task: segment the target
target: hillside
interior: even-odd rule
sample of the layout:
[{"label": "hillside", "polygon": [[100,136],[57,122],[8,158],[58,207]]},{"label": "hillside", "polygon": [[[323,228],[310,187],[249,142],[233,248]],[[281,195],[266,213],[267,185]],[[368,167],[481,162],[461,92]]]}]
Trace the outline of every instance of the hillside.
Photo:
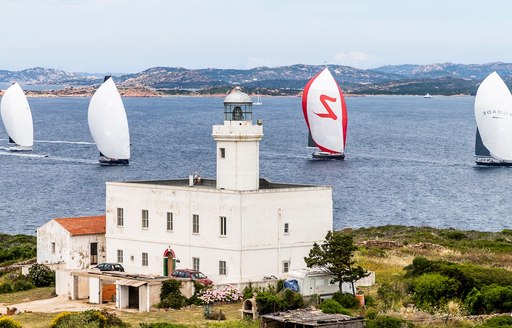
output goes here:
[{"label": "hillside", "polygon": [[[236,85],[242,86],[249,92],[257,91],[261,94],[270,95],[298,95],[309,79],[321,71],[324,65],[297,65],[274,67],[258,67],[246,70],[209,68],[203,69],[189,69],[178,67],[153,67],[138,73],[115,76],[115,80],[118,86],[126,88],[148,88],[158,91],[158,94],[187,94],[191,93],[210,94],[222,93]],[[426,65],[389,65],[366,70],[340,65],[327,65],[343,90],[348,93],[357,94],[394,94],[398,95],[409,94],[422,95],[428,92],[432,94],[441,95],[474,94],[481,80],[493,71],[497,71],[508,85],[512,85],[512,63],[495,62],[486,64],[458,64],[446,63]],[[44,68],[31,68],[26,70],[16,71],[0,70],[0,82],[9,83],[14,81],[28,85],[76,87],[86,87],[95,86],[103,81],[103,74],[71,73],[60,70]]]}]

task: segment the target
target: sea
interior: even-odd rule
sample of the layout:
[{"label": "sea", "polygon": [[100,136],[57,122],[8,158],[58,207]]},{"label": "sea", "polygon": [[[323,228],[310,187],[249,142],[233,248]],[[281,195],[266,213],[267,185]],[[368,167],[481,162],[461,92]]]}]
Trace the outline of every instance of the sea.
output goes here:
[{"label": "sea", "polygon": [[[435,96],[429,100],[418,96],[368,96],[346,98],[348,110],[348,131],[345,161],[311,159],[311,149],[307,149],[307,129],[303,119],[300,97],[262,97],[263,106],[253,106],[253,120],[263,120],[264,137],[260,144],[260,176],[275,182],[326,185],[333,187],[333,225],[336,229],[391,225],[426,226],[467,230],[498,231],[512,227],[512,203],[509,199],[512,183],[512,167],[477,167],[474,162],[474,143],[476,127],[473,111],[474,96],[451,97]],[[53,218],[98,215],[105,214],[105,182],[187,178],[191,173],[206,178],[215,178],[215,144],[211,136],[212,125],[223,123],[223,97],[163,97],[159,98],[124,98],[130,130],[132,147],[130,166],[103,167],[98,164],[98,151],[90,134],[87,121],[88,98],[29,98],[34,124],[34,151],[29,153],[10,152],[4,127],[0,127],[0,165],[0,232],[34,234],[36,229]]]}]

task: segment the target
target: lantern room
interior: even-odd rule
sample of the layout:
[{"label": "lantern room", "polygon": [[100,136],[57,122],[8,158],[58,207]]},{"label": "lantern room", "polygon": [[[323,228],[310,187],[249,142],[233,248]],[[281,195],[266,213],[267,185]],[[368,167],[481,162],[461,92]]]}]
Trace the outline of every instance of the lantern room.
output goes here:
[{"label": "lantern room", "polygon": [[252,100],[247,94],[242,92],[240,87],[235,87],[228,96],[224,99],[224,121],[252,121]]}]

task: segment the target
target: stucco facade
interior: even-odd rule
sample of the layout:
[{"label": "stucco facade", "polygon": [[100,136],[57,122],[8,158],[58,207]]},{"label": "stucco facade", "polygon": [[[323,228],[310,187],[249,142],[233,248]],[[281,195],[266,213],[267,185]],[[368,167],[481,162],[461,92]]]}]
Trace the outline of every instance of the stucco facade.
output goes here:
[{"label": "stucco facade", "polygon": [[[200,269],[217,284],[256,281],[271,275],[282,277],[286,269],[305,267],[304,258],[314,242],[321,242],[328,230],[332,230],[332,189],[328,187],[268,183],[264,180],[259,184],[267,186],[256,191],[235,191],[215,189],[215,180],[204,180],[199,184],[190,187],[187,180],[171,180],[123,183],[108,182],[106,195],[107,225],[107,261],[116,263],[119,250],[123,255],[123,265],[126,271],[147,274],[164,274],[164,253],[170,248],[178,261],[176,268],[194,268],[194,258]],[[123,226],[118,225],[118,208],[123,210]],[[143,227],[142,210],[148,213],[147,227]],[[198,231],[194,232],[194,214],[199,218]],[[172,217],[172,229],[168,229],[168,212]],[[147,265],[143,265],[142,253],[147,253]],[[220,260],[225,262],[225,275],[220,266]],[[221,217],[225,218],[226,225],[221,228]]]},{"label": "stucco facade", "polygon": [[[87,217],[83,218],[53,219],[37,229],[37,263],[49,265],[54,268],[65,269],[86,269],[95,264],[105,261],[106,255],[106,247],[104,221],[105,217]],[[80,229],[80,225],[75,222],[88,221],[88,225],[92,222],[98,221],[98,218],[103,221],[103,226],[98,227],[94,225],[92,229]],[[70,221],[71,229],[67,224],[61,225],[65,220]],[[96,254],[91,254],[91,248],[96,249]]]}]

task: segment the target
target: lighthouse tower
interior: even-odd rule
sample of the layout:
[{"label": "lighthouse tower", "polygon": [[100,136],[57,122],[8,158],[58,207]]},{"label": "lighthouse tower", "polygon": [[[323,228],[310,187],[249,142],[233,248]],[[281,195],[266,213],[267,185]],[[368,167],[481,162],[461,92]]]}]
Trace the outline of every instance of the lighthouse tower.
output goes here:
[{"label": "lighthouse tower", "polygon": [[252,101],[250,97],[241,91],[240,87],[236,87],[224,100],[224,125],[213,125],[212,137],[216,142],[217,165],[216,172],[216,188],[221,189],[241,191],[250,191],[259,189],[259,143],[263,136],[263,126],[259,123],[253,126],[252,119]]}]

